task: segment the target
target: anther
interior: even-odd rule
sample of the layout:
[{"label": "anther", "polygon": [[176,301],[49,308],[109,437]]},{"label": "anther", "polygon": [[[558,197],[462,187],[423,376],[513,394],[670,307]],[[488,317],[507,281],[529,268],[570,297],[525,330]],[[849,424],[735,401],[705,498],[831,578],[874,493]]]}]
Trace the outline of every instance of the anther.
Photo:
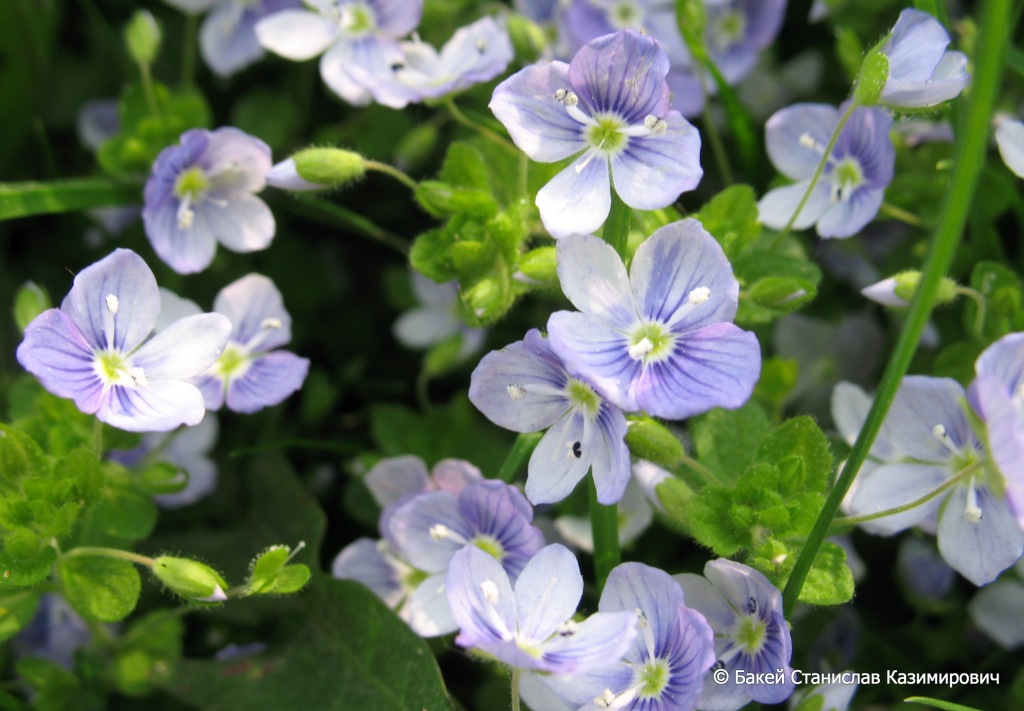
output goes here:
[{"label": "anther", "polygon": [[519,384],[507,384],[507,393],[510,399],[515,400],[521,400],[526,397],[527,392],[525,387]]},{"label": "anther", "polygon": [[480,585],[481,592],[488,601],[492,603],[497,603],[500,598],[499,590],[494,582],[490,580],[485,580]]},{"label": "anther", "polygon": [[148,383],[143,369],[139,367],[133,367],[128,370],[128,375],[131,379],[136,387],[141,388],[147,387]]},{"label": "anther", "polygon": [[280,319],[272,317],[269,317],[262,320],[260,324],[260,329],[272,329],[277,330],[282,327],[282,323]]},{"label": "anther", "polygon": [[637,343],[629,347],[628,354],[635,360],[639,360],[652,351],[654,347],[653,343],[649,338],[644,337]]},{"label": "anther", "polygon": [[615,700],[615,695],[608,687],[598,696],[593,699],[594,704],[601,708],[608,708]]},{"label": "anther", "polygon": [[709,300],[711,292],[709,288],[704,286],[700,286],[695,288],[689,292],[688,297],[689,302],[694,305],[700,305],[705,303]]},{"label": "anther", "polygon": [[449,528],[443,524],[436,524],[429,529],[429,533],[433,541],[440,541],[447,538],[452,534]]},{"label": "anther", "polygon": [[577,632],[578,626],[576,622],[572,620],[568,620],[557,627],[555,632],[562,637],[569,637],[573,635]]},{"label": "anther", "polygon": [[757,611],[757,603],[755,598],[752,596],[748,598],[747,605],[748,612],[751,614],[755,614]]},{"label": "anther", "polygon": [[113,294],[108,294],[105,298],[105,303],[108,310],[111,315],[117,315],[119,308],[119,300],[117,296]]}]

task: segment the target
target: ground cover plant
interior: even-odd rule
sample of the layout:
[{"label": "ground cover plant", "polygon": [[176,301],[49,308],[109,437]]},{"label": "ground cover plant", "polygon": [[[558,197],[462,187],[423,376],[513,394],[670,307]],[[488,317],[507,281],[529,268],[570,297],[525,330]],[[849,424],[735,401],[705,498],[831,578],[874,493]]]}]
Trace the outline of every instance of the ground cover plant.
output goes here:
[{"label": "ground cover plant", "polygon": [[1024,708],[1024,249],[1024,49],[1014,44],[1021,8],[1010,0],[814,0],[7,0],[0,8],[0,709],[285,709],[635,711]]}]

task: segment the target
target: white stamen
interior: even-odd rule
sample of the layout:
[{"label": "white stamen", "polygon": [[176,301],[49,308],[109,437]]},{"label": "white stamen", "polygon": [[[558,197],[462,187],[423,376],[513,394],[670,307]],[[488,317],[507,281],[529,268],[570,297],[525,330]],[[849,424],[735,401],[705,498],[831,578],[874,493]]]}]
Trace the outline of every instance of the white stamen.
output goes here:
[{"label": "white stamen", "polygon": [[576,622],[572,620],[568,620],[556,628],[556,633],[560,636],[566,637],[574,635],[577,632],[578,626]]},{"label": "white stamen", "polygon": [[608,687],[598,696],[593,699],[594,704],[602,708],[608,708],[615,700],[615,695]]},{"label": "white stamen", "polygon": [[515,400],[522,400],[527,394],[526,388],[518,384],[509,384],[507,387],[507,392],[510,399]]},{"label": "white stamen", "polygon": [[119,308],[119,300],[117,296],[113,294],[108,294],[105,298],[105,303],[108,310],[111,315],[117,315]]},{"label": "white stamen", "polygon": [[648,655],[648,659],[654,659],[655,655],[655,638],[648,619],[645,613],[640,608],[635,608],[635,613],[638,619],[638,629],[643,639]]},{"label": "white stamen", "polygon": [[177,222],[179,229],[185,230],[191,228],[194,220],[194,212],[191,208],[191,195],[186,195],[182,200],[177,211]]},{"label": "white stamen", "polygon": [[814,149],[816,148],[820,148],[819,144],[815,140],[809,133],[803,133],[799,138],[799,142],[801,146]]},{"label": "white stamen", "polygon": [[578,174],[582,172],[598,153],[604,144],[604,140],[602,139],[601,143],[589,150],[586,155],[585,159],[578,163],[574,166],[575,170]]},{"label": "white stamen", "polygon": [[565,98],[568,92],[564,89],[561,88],[556,91],[554,96],[557,101],[562,102]]},{"label": "white stamen", "polygon": [[965,518],[969,523],[976,524],[980,523],[983,517],[983,513],[977,502],[977,496],[974,479],[972,476],[968,489],[967,502],[964,513]]},{"label": "white stamen", "polygon": [[645,117],[643,125],[649,131],[648,135],[659,135],[664,134],[667,130],[667,124],[664,120],[650,114]]},{"label": "white stamen", "polygon": [[481,39],[476,42],[476,48],[479,53],[483,54],[487,48],[487,43]]},{"label": "white stamen", "polygon": [[480,585],[481,592],[488,601],[492,603],[497,603],[500,598],[499,590],[494,582],[490,580],[485,580]]},{"label": "white stamen", "polygon": [[148,383],[143,369],[139,367],[133,367],[128,370],[128,375],[131,379],[137,388],[143,388],[147,387]]},{"label": "white stamen", "polygon": [[710,289],[704,286],[700,286],[690,291],[688,295],[688,301],[694,305],[701,305],[708,301],[711,293]]},{"label": "white stamen", "polygon": [[432,540],[439,541],[446,539],[452,534],[449,528],[443,524],[436,524],[428,530]]},{"label": "white stamen", "polygon": [[645,336],[645,337],[635,344],[629,347],[628,354],[635,360],[639,360],[652,351],[654,347],[653,342]]},{"label": "white stamen", "polygon": [[945,427],[941,424],[936,424],[932,429],[932,433],[935,438],[944,443],[947,439],[947,435]]},{"label": "white stamen", "polygon": [[579,101],[578,95],[574,92],[570,91],[566,91],[562,96],[560,100],[564,105],[568,108],[574,107],[578,105]]}]

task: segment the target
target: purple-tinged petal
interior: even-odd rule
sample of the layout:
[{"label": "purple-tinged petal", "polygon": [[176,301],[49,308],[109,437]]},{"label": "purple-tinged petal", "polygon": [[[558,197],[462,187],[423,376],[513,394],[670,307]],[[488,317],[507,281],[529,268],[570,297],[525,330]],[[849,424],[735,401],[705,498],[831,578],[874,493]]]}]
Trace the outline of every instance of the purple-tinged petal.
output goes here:
[{"label": "purple-tinged petal", "polygon": [[269,246],[274,237],[276,225],[273,214],[261,199],[252,195],[239,195],[223,206],[208,202],[195,212],[195,223],[192,229],[197,232],[205,232],[212,235],[222,244],[230,250],[241,253],[262,250]]},{"label": "purple-tinged petal", "polygon": [[536,202],[545,229],[556,239],[576,234],[589,234],[595,232],[607,219],[611,206],[611,189],[608,160],[602,156],[588,152],[560,172],[537,193]]},{"label": "purple-tinged petal", "polygon": [[440,310],[435,307],[428,307],[424,306],[412,309],[402,314],[392,328],[397,341],[410,348],[419,349],[425,349],[448,338],[458,332],[462,326],[461,322],[456,318],[450,309]]},{"label": "purple-tinged petal", "polygon": [[557,246],[557,272],[563,293],[580,311],[614,328],[625,330],[634,326],[639,320],[632,288],[625,266],[613,247],[597,237],[580,234],[560,241]]},{"label": "purple-tinged petal", "polygon": [[283,57],[296,61],[308,60],[323,53],[338,36],[338,27],[319,14],[305,10],[294,9],[276,13],[262,19],[255,26],[256,35],[261,45],[270,51]]},{"label": "purple-tinged petal", "polygon": [[158,332],[163,330],[175,322],[187,317],[202,314],[203,310],[195,302],[181,297],[162,287],[159,290],[161,308],[154,331]]},{"label": "purple-tinged petal", "polygon": [[351,42],[338,42],[321,56],[319,66],[321,77],[329,89],[348,103],[354,106],[366,106],[373,100],[373,96],[369,88],[360,83],[349,69],[354,66],[355,56]]},{"label": "purple-tinged petal", "polygon": [[397,38],[405,36],[415,31],[421,20],[423,9],[423,0],[370,0],[369,4],[374,13],[378,31],[391,38]]},{"label": "purple-tinged petal", "polygon": [[629,356],[627,336],[621,331],[612,329],[599,320],[584,313],[560,311],[549,316],[547,327],[552,348],[572,371],[587,374],[587,379],[611,402],[626,412],[636,411],[640,407],[637,403],[636,389],[642,368],[641,362]]},{"label": "purple-tinged petal", "polygon": [[469,484],[458,497],[459,508],[469,528],[474,534],[474,543],[478,541],[485,545],[495,545],[501,553],[499,559],[512,580],[519,575],[527,561],[545,545],[544,535],[539,529],[531,525],[533,514],[532,507],[522,494],[514,487],[499,481],[481,480]]},{"label": "purple-tinged petal", "polygon": [[516,627],[516,597],[505,571],[493,557],[477,548],[469,545],[452,556],[445,583],[446,592],[452,614],[461,629],[455,643],[467,647],[477,647],[494,652],[496,647],[503,650],[510,644],[514,650],[513,634]]},{"label": "purple-tinged petal", "polygon": [[659,209],[672,204],[681,193],[696,188],[703,174],[700,162],[701,139],[697,129],[676,112],[671,112],[664,117],[668,129],[663,133],[629,139],[628,146],[611,158],[611,171],[615,189],[625,204],[637,209]]},{"label": "purple-tinged petal", "polygon": [[[837,428],[845,441],[852,446],[859,434],[872,403],[872,398],[856,384],[843,381],[838,383],[833,390],[831,401],[831,413]],[[870,455],[886,461],[891,461],[899,458],[899,452],[889,439],[880,432],[871,446]]]},{"label": "purple-tinged petal", "polygon": [[598,502],[605,505],[611,505],[622,500],[630,480],[630,453],[624,441],[627,428],[625,417],[619,409],[604,403],[598,417],[587,424],[584,431],[585,439],[582,446],[583,459],[589,460],[595,484]]},{"label": "purple-tinged petal", "polygon": [[300,192],[324,190],[327,186],[311,182],[299,176],[293,157],[289,158],[274,165],[266,175],[266,181],[268,185],[279,189]]},{"label": "purple-tinged petal", "polygon": [[470,400],[489,420],[502,427],[518,432],[535,432],[551,425],[564,415],[571,405],[564,391],[568,375],[550,349],[545,338],[533,328],[524,339],[484,356],[472,374],[469,395]]},{"label": "purple-tinged petal", "polygon": [[473,532],[467,523],[455,497],[446,492],[435,492],[421,495],[400,506],[392,514],[387,538],[402,557],[415,567],[430,573],[445,571],[454,552],[464,547],[473,536]]},{"label": "purple-tinged petal", "polygon": [[452,615],[445,589],[447,571],[431,575],[422,582],[408,598],[402,610],[402,616],[417,635],[425,637],[435,637],[455,632],[460,627]]},{"label": "purple-tinged petal", "polygon": [[208,375],[203,375],[191,381],[201,392],[207,409],[213,411],[219,410],[224,404],[226,393],[226,389],[224,380],[216,376]]},{"label": "purple-tinged petal", "polygon": [[817,233],[824,238],[846,238],[856,234],[876,216],[884,200],[884,190],[873,190],[864,189],[854,191],[848,199],[833,203],[831,207],[827,209],[817,222]]},{"label": "purple-tinged petal", "polygon": [[429,490],[429,473],[423,460],[416,456],[408,455],[381,459],[365,474],[364,481],[376,502],[383,508],[408,497]]},{"label": "purple-tinged petal", "polygon": [[212,191],[233,197],[237,193],[252,193],[264,189],[266,182],[266,175],[272,167],[271,150],[265,142],[234,127],[222,127],[209,133],[209,141],[198,163],[207,173],[212,183]]},{"label": "purple-tinged petal", "polygon": [[736,624],[737,618],[737,612],[706,578],[700,575],[689,573],[672,576],[674,581],[679,584],[685,595],[685,600],[688,607],[699,610],[714,630],[728,630]]},{"label": "purple-tinged petal", "polygon": [[896,277],[889,277],[861,289],[861,294],[867,298],[875,302],[889,307],[900,308],[909,306],[910,302],[897,294],[896,289],[899,284]]},{"label": "purple-tinged petal", "polygon": [[394,80],[394,66],[403,63],[405,59],[398,42],[393,39],[380,36],[367,36],[355,41],[345,43],[349,58],[345,71],[350,80],[370,93],[374,101],[382,105],[397,109],[403,108],[411,102],[418,101],[421,97],[416,89]]},{"label": "purple-tinged petal", "polygon": [[171,324],[140,347],[131,358],[133,365],[142,368],[147,379],[163,379],[184,380],[201,374],[214,364],[224,350],[232,324],[221,314],[199,314],[181,319]]},{"label": "purple-tinged petal", "polygon": [[[112,254],[82,270],[76,276],[72,287],[60,307],[77,325],[91,346],[101,349],[111,347],[121,352],[129,352],[138,346],[154,328],[160,311],[160,298],[155,278],[147,265],[136,253],[126,249],[117,249]],[[108,333],[110,323],[114,332]]]},{"label": "purple-tinged petal", "polygon": [[742,330],[730,322],[713,324],[678,337],[672,353],[667,359],[650,362],[640,377],[636,391],[637,405],[651,414],[669,419],[683,419],[716,407],[737,408],[749,399],[760,373],[760,347],[755,334]]},{"label": "purple-tinged petal", "polygon": [[[669,224],[657,230],[637,249],[630,268],[630,280],[641,315],[648,320],[663,323],[674,330],[682,332],[698,329],[715,322],[733,320],[737,309],[739,286],[729,263],[717,241],[693,218]],[[703,287],[709,290],[708,298],[696,307],[689,298],[693,290]]]},{"label": "purple-tinged petal", "polygon": [[1021,389],[1024,384],[1024,333],[1011,333],[1001,338],[992,344],[981,353],[975,364],[975,370],[978,376],[993,376],[1001,382],[1007,394],[1011,396],[1021,393]]},{"label": "purple-tinged petal", "polygon": [[571,618],[575,613],[583,592],[583,580],[576,557],[566,548],[558,543],[543,548],[530,559],[516,581],[514,588],[517,609],[518,629],[520,636],[526,641],[541,642],[555,634],[559,626]]},{"label": "purple-tinged petal", "polygon": [[979,375],[971,385],[971,398],[986,425],[990,454],[1002,475],[1006,499],[1020,526],[1024,531],[1024,414],[1006,392],[1004,382],[992,375]]},{"label": "purple-tinged petal", "polygon": [[556,91],[569,88],[568,65],[562,62],[553,62],[548,65],[537,64],[524,68],[497,86],[493,93],[489,107],[501,123],[505,125],[514,143],[532,160],[545,163],[559,161],[583,150],[587,145],[583,132],[583,126],[568,114],[564,105],[554,98]]},{"label": "purple-tinged petal", "polygon": [[[654,650],[655,656],[659,657],[665,654],[675,632],[674,628],[678,615],[678,608],[685,604],[684,591],[666,572],[641,563],[627,562],[616,566],[609,575],[601,596],[598,609],[603,612],[641,610],[644,614],[655,639]],[[635,663],[645,661],[634,651],[628,659]],[[710,667],[714,660],[710,658],[706,668]]]},{"label": "purple-tinged petal", "polygon": [[[463,460],[449,458],[440,461],[434,466],[431,474],[433,482],[439,490],[449,492],[457,497],[471,482],[483,480],[483,476],[477,467]],[[520,512],[531,521],[533,512],[527,501],[522,501],[526,508]]]},{"label": "purple-tinged petal", "polygon": [[[917,463],[895,463],[881,466],[877,469],[860,472],[856,485],[846,503],[846,510],[852,515],[868,515],[905,505],[924,497],[948,480],[950,473],[946,467]],[[891,535],[922,522],[938,510],[943,497],[935,497],[929,501],[903,512],[861,523],[861,527],[876,535]]]},{"label": "purple-tinged petal", "polygon": [[252,359],[242,376],[231,379],[227,389],[226,402],[230,410],[243,413],[252,413],[269,406],[276,405],[301,388],[308,373],[310,360],[285,351],[274,351]]},{"label": "purple-tinged petal", "polygon": [[572,634],[556,636],[543,646],[543,665],[555,674],[575,673],[607,665],[609,661],[621,659],[633,642],[637,633],[635,612],[597,612],[575,626]]},{"label": "purple-tinged petal", "polygon": [[221,289],[214,301],[214,311],[226,316],[232,324],[231,340],[244,346],[261,350],[269,350],[289,343],[291,339],[291,318],[284,306],[282,295],[270,278],[252,272]]},{"label": "purple-tinged petal", "polygon": [[187,274],[200,272],[210,265],[216,252],[217,238],[203,223],[201,229],[198,222],[183,230],[178,223],[178,205],[176,199],[152,208],[148,205],[143,211],[143,219],[146,233],[155,251],[162,260],[178,273]]},{"label": "purple-tinged petal", "polygon": [[1006,650],[1013,650],[1024,644],[1024,583],[1013,579],[1003,578],[977,592],[968,604],[968,612],[974,624],[990,638]]},{"label": "purple-tinged petal", "polygon": [[824,104],[803,103],[779,110],[768,119],[765,128],[765,144],[770,160],[779,172],[794,180],[805,180],[813,176],[840,117],[839,112],[835,107]]},{"label": "purple-tinged petal", "polygon": [[201,421],[206,411],[202,395],[195,386],[172,380],[150,381],[144,388],[133,388],[117,385],[108,389],[96,414],[100,420],[120,429],[138,432],[168,431],[183,424],[193,426]]},{"label": "purple-tinged petal", "polygon": [[920,10],[908,8],[901,12],[886,44],[882,51],[888,58],[890,77],[905,82],[919,83],[928,81],[941,60],[950,41],[945,28],[931,15]]},{"label": "purple-tinged petal", "polygon": [[94,350],[77,326],[66,313],[52,307],[36,317],[26,328],[23,340],[17,350],[17,359],[24,368],[37,377],[45,389],[60,397],[71,398],[82,412],[89,414],[95,413],[100,406],[103,389],[103,384],[96,371]]},{"label": "purple-tinged petal", "polygon": [[1024,177],[1024,122],[1015,120],[1003,120],[996,129],[995,138],[1000,155],[1009,169],[1019,177]]},{"label": "purple-tinged petal", "polygon": [[615,112],[629,124],[641,124],[648,115],[663,116],[669,107],[669,91],[665,78],[669,70],[668,57],[659,41],[631,30],[626,30],[592,40],[577,52],[568,68],[569,83],[579,96],[580,102],[589,108],[588,113]]},{"label": "purple-tinged petal", "polygon": [[[810,178],[790,185],[770,190],[758,202],[759,219],[764,225],[779,231],[788,224],[810,185]],[[828,186],[822,181],[818,181],[791,228],[798,230],[806,229],[816,223],[831,205]]]},{"label": "purple-tinged petal", "polygon": [[590,462],[574,455],[574,445],[579,441],[581,448],[586,434],[585,417],[580,413],[567,415],[553,425],[545,434],[531,456],[528,468],[528,476],[525,488],[526,496],[535,505],[560,501],[568,496],[588,471]]},{"label": "purple-tinged petal", "polygon": [[881,99],[883,103],[900,108],[928,108],[956,98],[966,87],[969,77],[967,73],[967,56],[959,52],[947,52],[936,68],[934,76],[929,80],[920,84],[899,81],[890,76],[883,89]]},{"label": "purple-tinged petal", "polygon": [[367,587],[390,608],[394,609],[405,596],[406,592],[401,583],[398,568],[381,550],[383,543],[366,538],[360,538],[346,546],[333,560],[330,573],[336,578],[356,580]]},{"label": "purple-tinged petal", "polygon": [[972,445],[975,440],[961,406],[965,393],[962,386],[952,379],[920,376],[907,376],[902,381],[882,427],[881,433],[902,453],[912,458],[926,462],[949,462],[952,456],[949,444],[958,450]]},{"label": "purple-tinged petal", "polygon": [[[938,542],[941,554],[952,567],[978,587],[991,582],[1003,571],[1015,563],[1024,552],[1024,533],[1005,499],[997,498],[984,486],[975,486],[973,480],[969,486],[957,486],[949,496],[939,517]],[[976,499],[972,500],[970,490],[973,486]]]},{"label": "purple-tinged petal", "polygon": [[242,3],[235,2],[219,3],[207,16],[200,27],[199,40],[201,53],[205,62],[215,74],[221,77],[227,77],[264,57],[264,49],[257,39],[253,28],[256,18]]}]

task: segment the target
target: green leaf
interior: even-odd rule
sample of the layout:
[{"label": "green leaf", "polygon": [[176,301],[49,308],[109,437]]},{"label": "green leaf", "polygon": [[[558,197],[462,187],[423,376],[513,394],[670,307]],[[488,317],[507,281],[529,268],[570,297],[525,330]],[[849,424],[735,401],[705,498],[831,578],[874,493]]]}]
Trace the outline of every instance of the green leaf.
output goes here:
[{"label": "green leaf", "polygon": [[266,652],[239,660],[217,661],[181,660],[166,688],[174,696],[209,711],[248,711],[255,708],[270,708],[285,711],[372,709],[376,711],[451,711],[452,707],[432,653],[426,643],[369,591],[358,583],[317,575],[295,609],[299,614],[289,637]]},{"label": "green leaf", "polygon": [[39,604],[40,594],[32,591],[23,591],[4,593],[0,587],[0,642],[9,639],[27,625],[34,616]]},{"label": "green leaf", "polygon": [[799,371],[799,365],[796,360],[773,356],[762,361],[761,374],[754,391],[754,398],[771,412],[779,412],[782,408],[785,401],[796,385]]},{"label": "green leaf", "polygon": [[85,619],[98,622],[114,622],[122,619],[134,610],[140,593],[141,582],[139,574],[132,563],[125,560],[95,556],[77,556],[63,558],[57,565],[64,595],[71,606]]},{"label": "green leaf", "polygon": [[309,568],[303,565],[285,565],[293,553],[287,546],[279,545],[271,548],[259,555],[254,564],[247,587],[247,594],[286,594],[296,592],[306,585],[312,575]]},{"label": "green leaf", "polygon": [[719,241],[728,259],[732,261],[747,249],[761,234],[761,226],[758,218],[757,199],[755,191],[748,185],[736,185],[723,190],[705,204],[695,216],[703,225],[707,231]]},{"label": "green leaf", "polygon": [[36,215],[69,212],[109,206],[131,205],[141,202],[141,186],[115,182],[108,178],[98,177],[36,182],[0,183],[0,221]]},{"label": "green leaf", "polygon": [[181,657],[186,624],[178,613],[170,610],[157,610],[134,622],[118,640],[116,655],[109,667],[110,678],[120,693],[132,696],[139,696],[150,693],[155,685],[166,682],[170,677],[172,666]]},{"label": "green leaf", "polygon": [[[1024,310],[1021,305],[1024,298],[1024,284],[1015,272],[1002,264],[991,262],[978,262],[971,273],[971,287],[980,293],[986,300],[986,312],[983,333],[987,340],[995,340],[1011,332],[1024,330]],[[969,333],[973,331],[977,316],[977,307],[973,300],[967,300],[964,312],[964,321]]]},{"label": "green leaf", "polygon": [[52,306],[48,293],[41,287],[33,282],[27,281],[19,288],[15,296],[13,311],[15,321],[20,331],[24,332],[29,323],[44,311]]},{"label": "green leaf", "polygon": [[782,314],[789,313],[803,307],[815,298],[817,291],[815,285],[804,279],[789,277],[772,276],[759,279],[746,291],[745,297],[758,306]]},{"label": "green leaf", "polygon": [[840,546],[826,541],[820,548],[800,593],[799,602],[822,606],[843,604],[853,598],[854,591],[854,582],[852,573],[846,562],[846,552]]},{"label": "green leaf", "polygon": [[147,538],[155,526],[158,515],[158,511],[151,497],[133,489],[117,486],[107,490],[100,501],[87,515],[89,529],[127,541],[137,541]]},{"label": "green leaf", "polygon": [[5,550],[0,550],[0,589],[9,586],[27,586],[32,585],[48,577],[56,557],[56,551],[43,540],[36,538],[22,546],[14,547],[16,536],[9,534],[5,538]]},{"label": "green leaf", "polygon": [[75,674],[56,663],[39,657],[27,657],[18,661],[16,666],[18,674],[35,690],[32,708],[36,711],[91,711],[100,709],[99,700],[91,694],[83,693],[82,683]]},{"label": "green leaf", "polygon": [[757,402],[750,401],[736,410],[714,409],[694,420],[691,426],[691,433],[699,461],[725,481],[735,481],[752,461],[759,443],[770,427],[769,418]]},{"label": "green leaf", "polygon": [[804,472],[799,488],[816,492],[824,491],[832,466],[833,459],[827,438],[811,417],[801,416],[788,420],[765,437],[757,448],[756,461],[761,462],[779,464],[796,459],[800,461]]}]

